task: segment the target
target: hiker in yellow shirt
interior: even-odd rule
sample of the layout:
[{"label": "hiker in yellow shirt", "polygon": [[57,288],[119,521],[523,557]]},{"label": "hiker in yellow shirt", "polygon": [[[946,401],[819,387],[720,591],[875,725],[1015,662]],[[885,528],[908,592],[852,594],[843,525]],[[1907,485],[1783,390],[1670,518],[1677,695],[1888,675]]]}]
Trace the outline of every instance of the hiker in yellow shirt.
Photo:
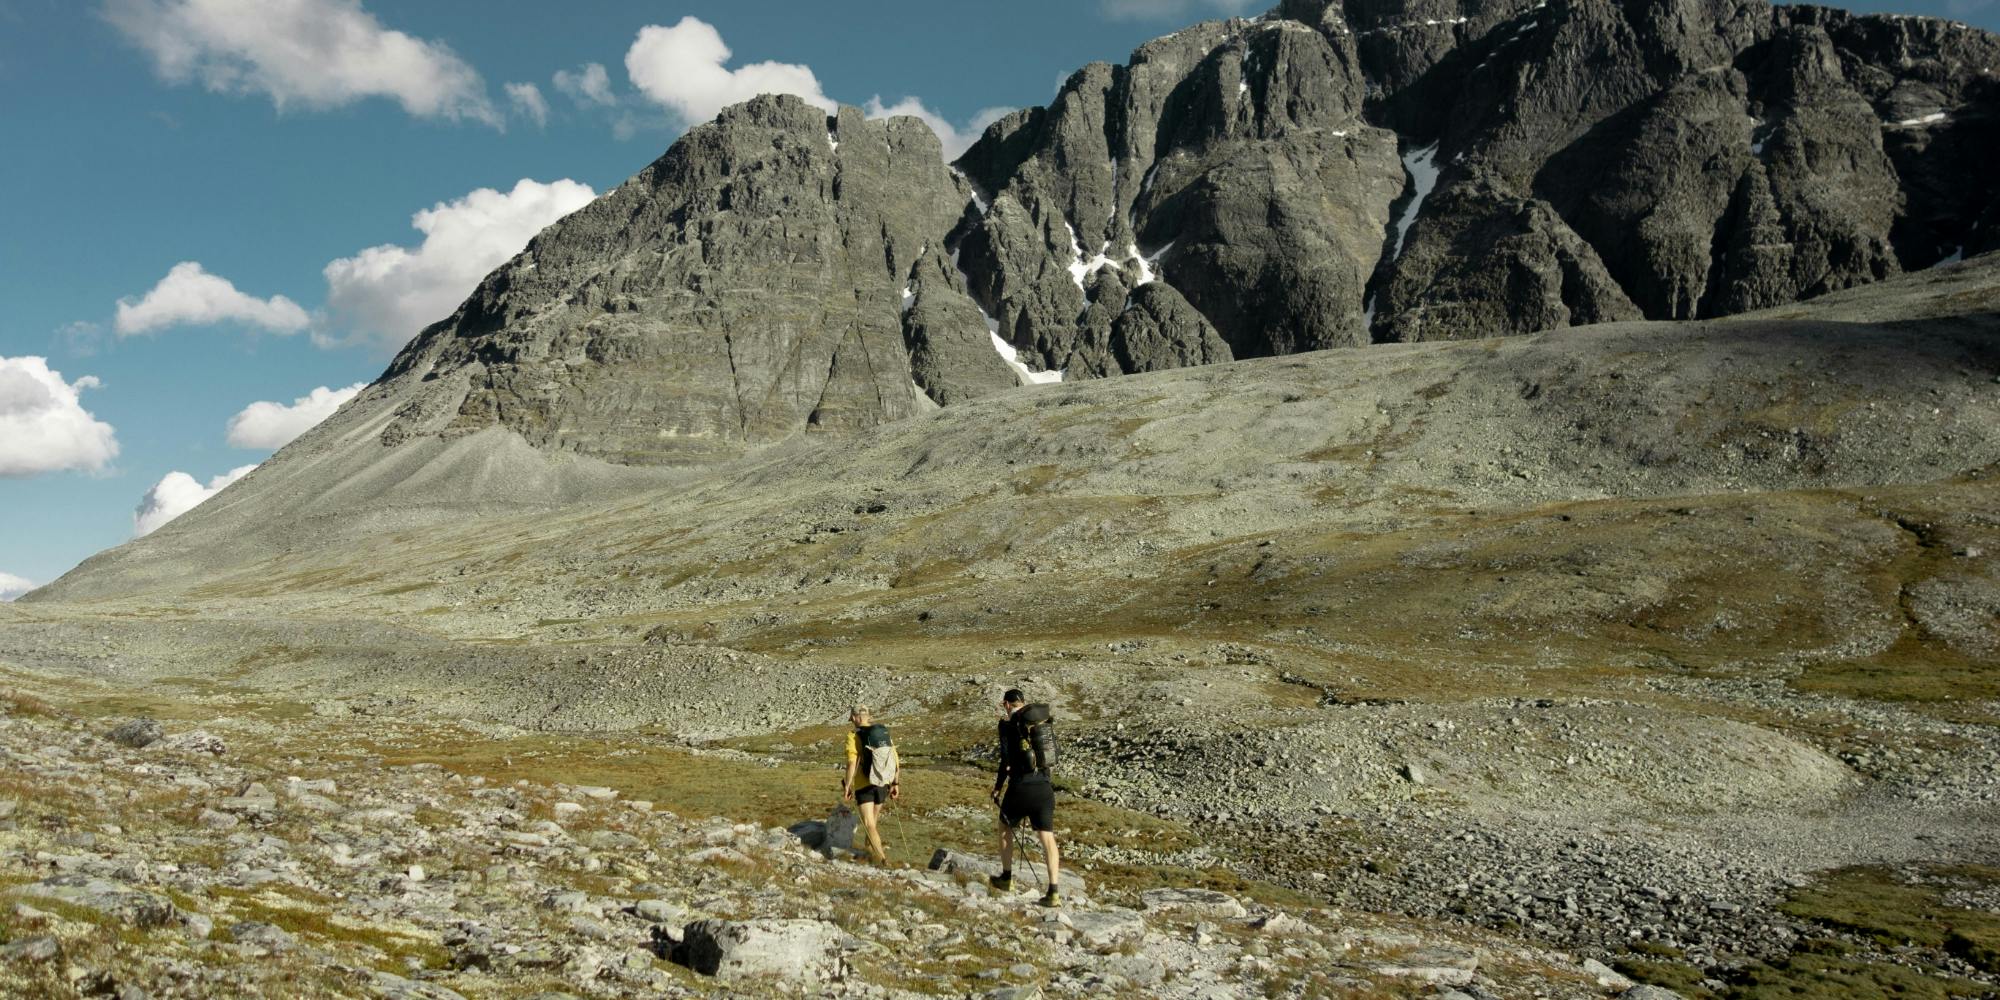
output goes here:
[{"label": "hiker in yellow shirt", "polygon": [[878,811],[886,801],[899,799],[899,761],[887,727],[871,724],[870,708],[857,704],[850,710],[850,721],[853,727],[847,735],[846,746],[847,768],[842,784],[842,799],[857,802],[871,861],[879,866],[889,862],[878,829]]}]

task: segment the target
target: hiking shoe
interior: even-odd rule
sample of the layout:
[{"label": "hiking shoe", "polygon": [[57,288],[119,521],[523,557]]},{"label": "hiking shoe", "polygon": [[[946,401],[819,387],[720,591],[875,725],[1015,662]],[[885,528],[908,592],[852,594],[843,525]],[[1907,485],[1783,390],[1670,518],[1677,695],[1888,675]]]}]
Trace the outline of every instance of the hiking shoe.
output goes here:
[{"label": "hiking shoe", "polygon": [[1051,887],[1042,898],[1040,902],[1040,906],[1051,908],[1058,907],[1062,905],[1061,897],[1058,889]]},{"label": "hiking shoe", "polygon": [[1011,874],[988,876],[987,881],[992,888],[1001,892],[1011,892],[1013,887],[1013,880]]}]

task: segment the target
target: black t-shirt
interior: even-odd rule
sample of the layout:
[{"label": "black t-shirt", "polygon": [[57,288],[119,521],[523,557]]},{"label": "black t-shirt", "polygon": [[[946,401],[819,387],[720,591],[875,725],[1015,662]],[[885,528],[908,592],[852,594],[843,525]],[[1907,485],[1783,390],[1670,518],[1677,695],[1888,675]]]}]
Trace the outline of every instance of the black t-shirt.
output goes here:
[{"label": "black t-shirt", "polygon": [[998,722],[998,734],[1000,765],[995,787],[1000,787],[1011,778],[1017,779],[1039,774],[1046,779],[1046,772],[1037,772],[1029,734],[1030,727],[1010,718]]}]

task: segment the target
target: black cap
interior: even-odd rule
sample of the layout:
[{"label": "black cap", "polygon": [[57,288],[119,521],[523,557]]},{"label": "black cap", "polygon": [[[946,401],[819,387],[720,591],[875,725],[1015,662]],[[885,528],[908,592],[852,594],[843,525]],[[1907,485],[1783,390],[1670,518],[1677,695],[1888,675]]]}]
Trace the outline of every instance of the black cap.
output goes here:
[{"label": "black cap", "polygon": [[1025,697],[1022,691],[1018,689],[1008,689],[1003,696],[1003,702],[1011,704],[1021,703],[1025,702]]}]

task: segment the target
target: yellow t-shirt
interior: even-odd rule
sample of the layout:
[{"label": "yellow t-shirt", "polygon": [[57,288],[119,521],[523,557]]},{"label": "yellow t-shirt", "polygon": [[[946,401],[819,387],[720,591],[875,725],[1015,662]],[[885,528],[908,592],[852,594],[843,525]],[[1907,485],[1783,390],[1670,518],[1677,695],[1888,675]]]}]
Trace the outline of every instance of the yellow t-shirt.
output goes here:
[{"label": "yellow t-shirt", "polygon": [[[858,731],[851,729],[847,735],[846,742],[846,759],[851,768],[856,765],[860,757],[860,746],[858,736]],[[873,787],[866,769],[856,769],[857,783],[852,788],[854,792]]]}]

